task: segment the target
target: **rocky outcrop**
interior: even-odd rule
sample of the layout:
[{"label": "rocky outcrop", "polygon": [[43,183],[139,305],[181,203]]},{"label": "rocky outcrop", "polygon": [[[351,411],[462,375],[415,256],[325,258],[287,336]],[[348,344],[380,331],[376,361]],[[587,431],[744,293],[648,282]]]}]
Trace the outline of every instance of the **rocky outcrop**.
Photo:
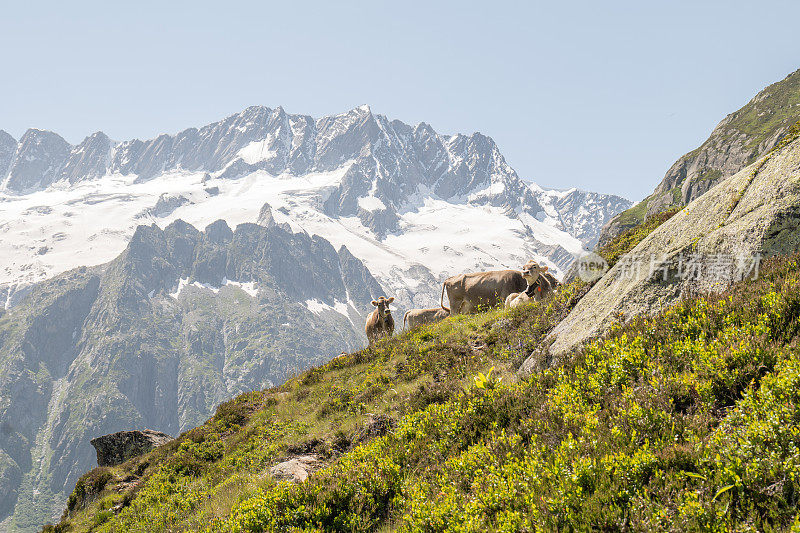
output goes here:
[{"label": "rocky outcrop", "polygon": [[146,453],[171,441],[172,437],[165,433],[148,429],[142,430],[122,431],[95,438],[90,441],[96,452],[98,466],[105,467],[115,466],[135,457]]},{"label": "rocky outcrop", "polygon": [[[686,292],[718,290],[737,279],[757,274],[758,258],[775,254],[788,254],[800,250],[800,140],[793,140],[714,187],[659,227],[609,270],[550,335],[550,354],[557,357],[567,353],[589,339],[603,333],[621,317],[626,318],[644,314],[652,314],[675,302]],[[523,364],[523,371],[533,369],[537,361],[532,357]]]},{"label": "rocky outcrop", "polygon": [[702,145],[682,157],[672,165],[653,193],[639,204],[617,216],[607,223],[600,235],[601,246],[627,229],[643,221],[645,217],[671,208],[684,206],[705,193],[722,180],[734,174],[771,150],[782,138],[793,124],[800,119],[800,69],[779,82],[772,84],[760,92],[744,106],[721,121]]},{"label": "rocky outcrop", "polygon": [[58,179],[65,179],[71,183],[100,177],[105,174],[113,145],[112,141],[102,132],[96,132],[78,145],[72,148]]},{"label": "rocky outcrop", "polygon": [[544,191],[544,194],[550,194],[554,196],[553,207],[557,210],[565,231],[579,239],[587,250],[595,249],[602,229],[605,224],[617,214],[631,207],[632,201],[615,195],[604,194],[576,189],[572,189],[564,193]]},{"label": "rocky outcrop", "polygon": [[2,185],[3,180],[14,156],[14,154],[17,148],[17,142],[11,135],[0,129],[0,185]]},{"label": "rocky outcrop", "polygon": [[45,187],[59,179],[61,172],[69,154],[71,147],[68,142],[58,135],[52,132],[35,129],[29,129],[22,137],[12,160],[4,186],[10,191],[21,192],[36,190]]},{"label": "rocky outcrop", "polygon": [[288,481],[297,483],[305,481],[311,473],[322,466],[318,456],[314,455],[304,455],[281,462],[275,465],[270,468],[270,473],[277,481]]}]

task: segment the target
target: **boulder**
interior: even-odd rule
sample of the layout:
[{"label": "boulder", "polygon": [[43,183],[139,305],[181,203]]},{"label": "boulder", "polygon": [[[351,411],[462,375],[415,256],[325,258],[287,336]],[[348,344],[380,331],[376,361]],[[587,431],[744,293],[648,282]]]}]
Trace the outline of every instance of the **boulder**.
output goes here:
[{"label": "boulder", "polygon": [[[617,262],[590,290],[563,321],[558,324],[548,337],[550,353],[555,361],[588,340],[607,331],[615,322],[644,314],[654,314],[674,303],[685,294],[722,290],[735,280],[756,275],[759,258],[779,254],[789,254],[800,250],[800,140],[794,139],[712,188],[663,224]],[[529,357],[520,369],[523,374],[534,370],[537,365],[535,357]]]},{"label": "boulder", "polygon": [[318,456],[314,455],[302,455],[277,464],[270,468],[270,474],[277,480],[284,480],[297,483],[305,481],[310,474],[321,466]]},{"label": "boulder", "polygon": [[115,466],[135,457],[148,452],[172,440],[171,436],[161,432],[145,429],[146,430],[123,431],[94,438],[90,442],[96,449],[98,466]]}]

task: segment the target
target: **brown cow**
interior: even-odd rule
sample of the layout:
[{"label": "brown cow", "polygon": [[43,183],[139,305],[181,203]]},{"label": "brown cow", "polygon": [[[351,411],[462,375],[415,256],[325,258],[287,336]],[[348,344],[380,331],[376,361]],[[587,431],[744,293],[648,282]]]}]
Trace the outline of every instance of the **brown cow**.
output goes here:
[{"label": "brown cow", "polygon": [[[442,320],[450,316],[450,312],[448,310],[440,308],[432,308],[428,309],[412,309],[405,313],[404,318],[404,329],[411,329],[418,326],[426,324],[431,324]],[[406,327],[406,321],[408,325]]]},{"label": "brown cow", "polygon": [[539,266],[537,262],[530,260],[523,268],[523,275],[528,286],[524,292],[510,294],[506,299],[505,306],[513,308],[530,301],[539,301],[552,294],[558,281],[548,272],[548,266]]},{"label": "brown cow", "polygon": [[371,345],[380,338],[392,336],[394,329],[394,321],[389,306],[394,300],[394,297],[386,298],[382,296],[377,300],[373,300],[371,304],[377,308],[366,318],[365,331],[369,344]]},{"label": "brown cow", "polygon": [[[504,270],[455,275],[444,281],[440,301],[441,308],[454,314],[477,312],[482,308],[493,307],[503,304],[510,293],[525,291],[527,284],[521,272],[514,270]],[[444,307],[443,302],[445,290],[447,292],[450,308]]]}]

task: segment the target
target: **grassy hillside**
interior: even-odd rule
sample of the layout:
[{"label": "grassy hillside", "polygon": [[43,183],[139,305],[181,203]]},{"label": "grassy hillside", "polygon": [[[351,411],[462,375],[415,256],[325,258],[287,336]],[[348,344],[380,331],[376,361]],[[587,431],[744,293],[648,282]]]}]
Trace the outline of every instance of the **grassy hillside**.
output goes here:
[{"label": "grassy hillside", "polygon": [[[759,279],[739,283],[725,293],[686,300],[659,315],[622,324],[563,361],[523,380],[512,372],[525,356],[541,347],[545,334],[585,292],[586,286],[574,283],[549,300],[513,310],[458,317],[396,337],[301,374],[278,388],[248,393],[220,406],[214,418],[158,450],[114,468],[95,468],[79,481],[58,531],[290,531],[450,531],[615,530],[784,530],[800,526],[800,278],[800,256],[770,259],[763,267]],[[269,474],[269,466],[285,458],[315,452],[326,465],[301,484],[276,483]],[[397,424],[382,436],[365,431],[365,422],[380,415],[391,417]],[[473,379],[492,368],[489,380]]]}]

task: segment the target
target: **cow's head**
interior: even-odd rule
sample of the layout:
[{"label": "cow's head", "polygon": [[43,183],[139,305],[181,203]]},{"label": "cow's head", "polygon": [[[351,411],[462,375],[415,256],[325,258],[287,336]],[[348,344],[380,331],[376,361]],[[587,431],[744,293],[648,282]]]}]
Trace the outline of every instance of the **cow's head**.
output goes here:
[{"label": "cow's head", "polygon": [[539,276],[547,271],[548,267],[545,265],[540,266],[536,261],[530,260],[523,267],[522,274],[528,284],[532,286],[538,280]]},{"label": "cow's head", "polygon": [[389,305],[394,301],[394,297],[386,298],[383,295],[376,300],[372,300],[372,305],[377,307],[378,311],[380,317],[384,318],[390,316],[391,314],[389,307]]}]

